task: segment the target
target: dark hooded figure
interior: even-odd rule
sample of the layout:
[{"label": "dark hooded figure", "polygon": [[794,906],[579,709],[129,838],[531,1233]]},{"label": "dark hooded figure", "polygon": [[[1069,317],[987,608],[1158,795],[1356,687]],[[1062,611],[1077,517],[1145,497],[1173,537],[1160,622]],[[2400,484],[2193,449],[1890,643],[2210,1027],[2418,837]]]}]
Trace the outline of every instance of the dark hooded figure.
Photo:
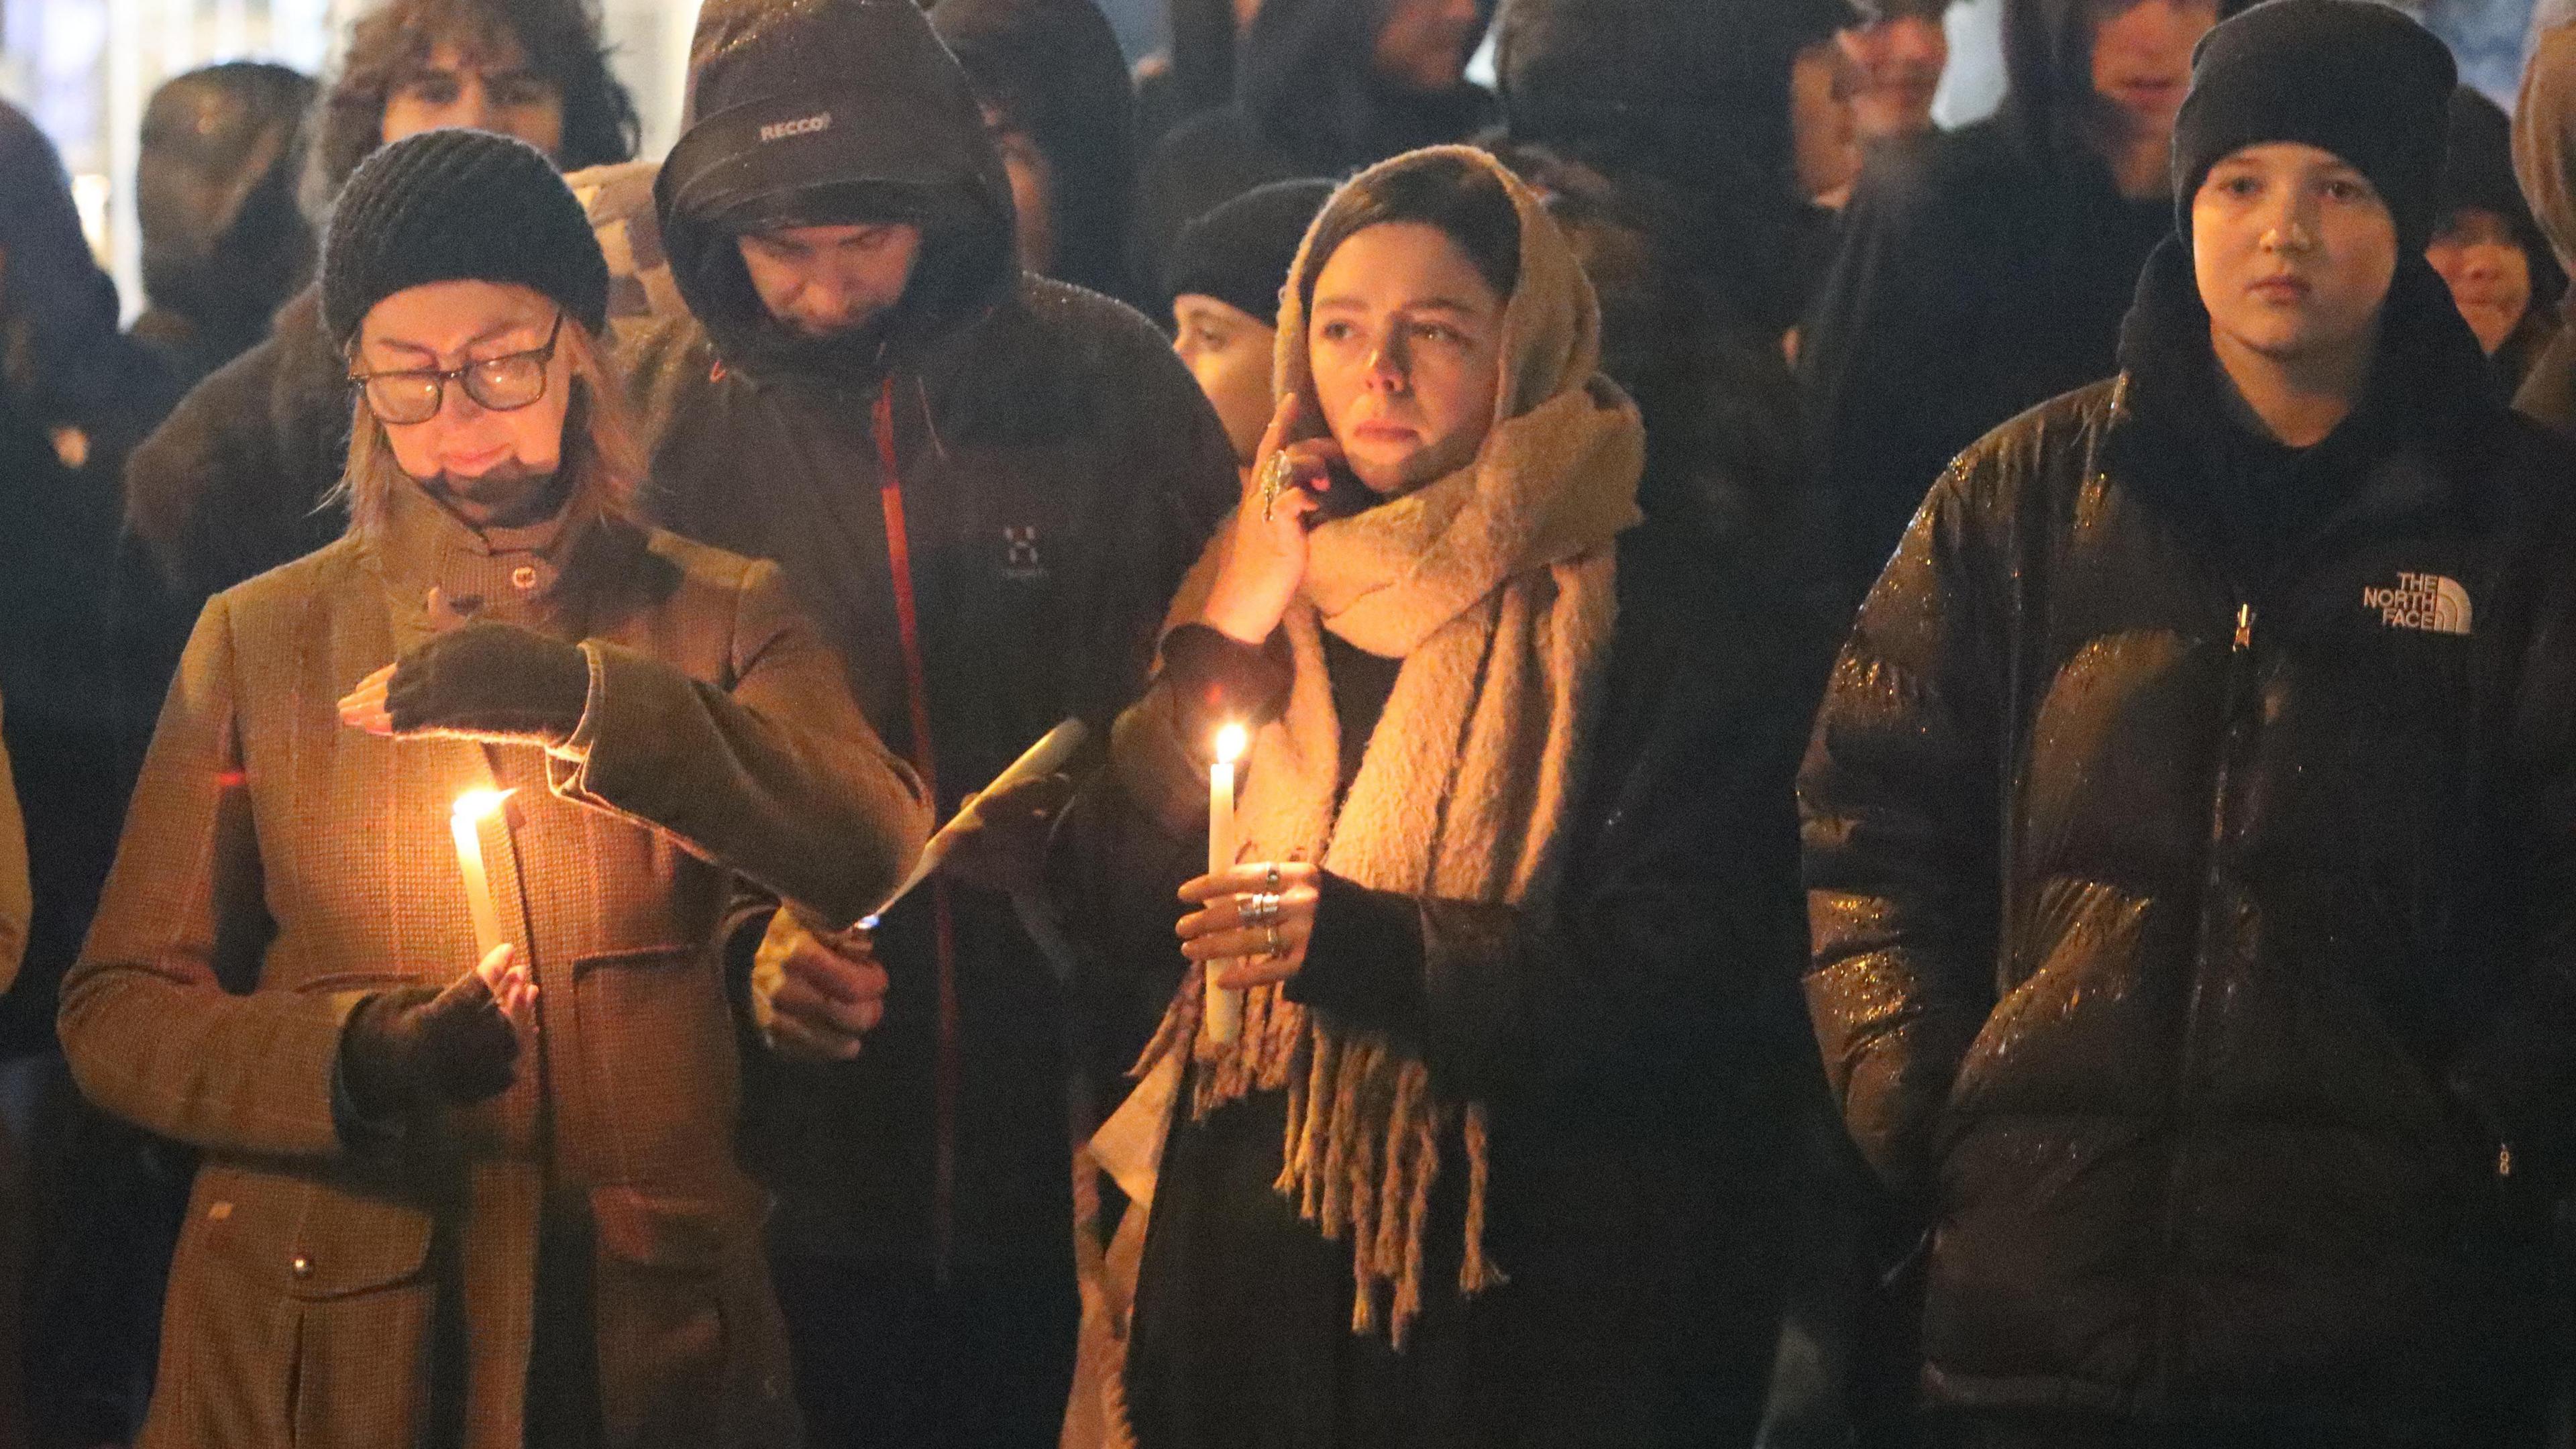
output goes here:
[{"label": "dark hooded figure", "polygon": [[1139,192],[1138,241],[1147,275],[1159,275],[1170,244],[1184,224],[1254,186],[1303,176],[1342,177],[1366,165],[1421,146],[1469,139],[1492,115],[1491,96],[1463,75],[1492,15],[1491,0],[1265,0],[1243,37],[1236,61],[1232,104],[1186,121],[1164,137],[1143,169]]},{"label": "dark hooded figure", "polygon": [[1134,71],[1140,155],[1149,153],[1178,124],[1232,102],[1238,34],[1259,7],[1259,0],[1172,0],[1168,7],[1170,36],[1168,48],[1139,62]]},{"label": "dark hooded figure", "polygon": [[2364,0],[2266,0],[2208,34],[2174,138],[2172,231],[2145,266],[2120,342],[2118,373],[2038,407],[1984,436],[1941,476],[1860,612],[1818,719],[1800,782],[1813,953],[1807,998],[1846,1126],[1920,1235],[1921,1392],[1941,1445],[2206,1449],[2458,1449],[2534,1445],[2564,1364],[2550,1247],[2571,1164],[2576,888],[2576,455],[2506,407],[2490,366],[2422,252],[2436,219],[2451,55],[2402,11]]},{"label": "dark hooded figure", "polygon": [[2491,99],[2465,84],[2452,96],[2439,215],[2425,256],[2442,278],[2509,391],[2518,387],[2558,330],[2558,305],[2568,282],[2519,187],[2512,168],[2510,119]]},{"label": "dark hooded figure", "polygon": [[1023,269],[1134,303],[1145,299],[1126,271],[1130,208],[1134,186],[1134,96],[1115,34],[1094,0],[942,0],[929,12],[933,28],[965,70],[1010,178],[1014,196],[1019,260]]},{"label": "dark hooded figure", "polygon": [[133,334],[162,356],[182,383],[188,386],[266,337],[274,311],[305,281],[313,259],[313,231],[296,204],[296,180],[304,163],[300,131],[317,89],[312,79],[282,65],[227,61],[165,81],[146,107],[137,177],[143,279],[149,306],[133,325]]},{"label": "dark hooded figure", "polygon": [[[840,654],[867,716],[935,785],[943,817],[1060,719],[1081,717],[1099,737],[1142,685],[1163,603],[1235,491],[1232,451],[1208,405],[1161,335],[1125,305],[1024,271],[1015,257],[1012,190],[968,78],[909,0],[791,0],[701,12],[688,127],[657,177],[662,248],[692,315],[637,329],[625,349],[653,441],[653,512],[676,531],[781,564],[790,589]],[[772,1249],[815,1443],[1052,1445],[1071,1372],[1076,1306],[1068,1122],[1067,988],[1011,898],[1025,879],[968,850],[866,931],[830,933],[752,905],[731,936],[766,1046],[747,1062],[746,1156],[778,1200]],[[1083,1060],[1114,1080],[1150,1028],[1151,1005],[1083,1003],[1080,1019],[1126,1023]]]},{"label": "dark hooded figure", "polygon": [[0,104],[0,451],[0,697],[7,699],[6,737],[26,815],[36,901],[21,989],[0,1008],[0,1055],[39,1050],[50,1044],[51,992],[77,950],[113,850],[118,807],[115,696],[106,662],[106,589],[117,533],[117,474],[125,456],[176,392],[150,351],[119,333],[117,288],[91,255],[56,149],[21,112]]},{"label": "dark hooded figure", "polygon": [[1791,73],[1800,51],[1828,41],[1854,17],[1846,0],[1509,0],[1498,21],[1495,55],[1504,133],[1513,147],[1537,146],[1597,171],[1625,194],[1630,207],[1651,215],[1660,209],[1667,250],[1688,262],[1739,319],[1777,337],[1795,323],[1805,298],[1795,262],[1798,226],[1806,207],[1793,152]]},{"label": "dark hooded figure", "polygon": [[1876,149],[1843,216],[1844,240],[1803,327],[1799,363],[1820,474],[1835,507],[1846,598],[1864,593],[1945,462],[1985,431],[2038,402],[2108,373],[2139,265],[2169,227],[2164,151],[2196,38],[2244,0],[2005,0],[2003,39],[2009,91],[1996,117],[1915,145]]},{"label": "dark hooded figure", "polygon": [[[57,985],[76,954],[113,854],[122,798],[116,790],[119,730],[105,661],[105,589],[117,528],[117,474],[126,453],[176,395],[165,371],[147,349],[118,332],[118,292],[87,246],[64,168],[52,143],[19,110],[0,102],[0,699],[0,746],[14,769],[13,811],[23,808],[24,854],[10,847],[15,944],[24,947],[24,970],[0,1003],[0,1058],[12,1063],[52,1049],[50,1019]],[[19,1274],[25,1185],[15,1148],[0,1132],[0,1442],[19,1442]]]}]

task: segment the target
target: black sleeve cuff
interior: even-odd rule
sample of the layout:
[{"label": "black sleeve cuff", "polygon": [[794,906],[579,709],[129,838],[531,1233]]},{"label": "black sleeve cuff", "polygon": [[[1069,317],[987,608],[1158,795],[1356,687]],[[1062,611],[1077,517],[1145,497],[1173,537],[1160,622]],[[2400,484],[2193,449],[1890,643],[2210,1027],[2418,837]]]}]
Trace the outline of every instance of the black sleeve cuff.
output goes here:
[{"label": "black sleeve cuff", "polygon": [[1427,1013],[1423,919],[1419,904],[1408,894],[1370,889],[1326,871],[1318,875],[1319,898],[1314,929],[1303,966],[1286,984],[1285,995],[1302,1005],[1321,1008],[1363,1029],[1375,1029],[1417,1044],[1424,1040]]},{"label": "black sleeve cuff", "polygon": [[1275,630],[1261,647],[1248,646],[1205,624],[1185,624],[1171,631],[1162,644],[1165,677],[1173,691],[1179,727],[1196,756],[1224,722],[1237,722],[1254,729],[1277,718],[1285,707],[1293,675],[1283,634]]}]

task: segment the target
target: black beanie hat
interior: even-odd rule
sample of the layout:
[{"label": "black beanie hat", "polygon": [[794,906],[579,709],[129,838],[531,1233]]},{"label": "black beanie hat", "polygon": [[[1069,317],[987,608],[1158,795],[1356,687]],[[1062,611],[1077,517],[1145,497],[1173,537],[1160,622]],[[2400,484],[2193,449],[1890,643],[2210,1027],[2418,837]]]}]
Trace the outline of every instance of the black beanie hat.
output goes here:
[{"label": "black beanie hat", "polygon": [[2191,88],[2178,116],[2172,155],[2177,231],[2189,248],[2192,199],[2209,170],[2239,148],[2271,142],[2298,142],[2331,152],[2369,180],[2393,216],[2402,252],[2421,252],[2434,224],[2456,67],[2445,44],[2405,14],[2373,0],[2264,0],[2207,32],[2195,50]]},{"label": "black beanie hat", "polygon": [[406,288],[440,281],[473,280],[524,285],[551,299],[595,335],[605,327],[609,281],[606,261],[580,204],[545,155],[520,140],[482,131],[440,128],[383,146],[362,163],[338,196],[329,219],[320,278],[322,315],[332,337],[345,347],[375,303]]},{"label": "black beanie hat", "polygon": [[1273,182],[1241,194],[1194,219],[1182,229],[1172,251],[1166,289],[1171,296],[1198,294],[1214,297],[1267,324],[1275,321],[1295,256],[1311,224],[1335,190],[1334,183],[1316,178]]}]

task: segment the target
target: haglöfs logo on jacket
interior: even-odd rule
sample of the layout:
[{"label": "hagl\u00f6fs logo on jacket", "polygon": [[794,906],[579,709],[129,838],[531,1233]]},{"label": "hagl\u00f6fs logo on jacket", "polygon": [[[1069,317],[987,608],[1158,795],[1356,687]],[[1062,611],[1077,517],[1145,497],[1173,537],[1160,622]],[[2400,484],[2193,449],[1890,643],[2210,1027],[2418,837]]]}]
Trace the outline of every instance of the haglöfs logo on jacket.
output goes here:
[{"label": "hagl\u00f6fs logo on jacket", "polygon": [[2362,607],[2378,614],[2384,626],[2463,636],[2471,634],[2472,606],[2468,592],[2459,582],[2439,574],[2399,571],[2395,585],[2366,587],[2362,592]]},{"label": "hagl\u00f6fs logo on jacket", "polygon": [[831,127],[833,116],[827,111],[807,117],[763,125],[758,132],[759,142],[765,143],[823,132]]}]

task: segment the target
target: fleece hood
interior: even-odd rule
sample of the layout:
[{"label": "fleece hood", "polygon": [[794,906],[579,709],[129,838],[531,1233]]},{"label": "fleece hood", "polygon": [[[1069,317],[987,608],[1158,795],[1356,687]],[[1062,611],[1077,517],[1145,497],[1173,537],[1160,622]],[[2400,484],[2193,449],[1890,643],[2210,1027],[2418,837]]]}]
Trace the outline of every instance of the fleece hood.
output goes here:
[{"label": "fleece hood", "polygon": [[[836,366],[873,357],[972,319],[1006,296],[1018,276],[1013,245],[1014,211],[1008,181],[964,72],[910,0],[789,0],[745,15],[711,6],[701,18],[688,104],[691,123],[656,177],[655,199],[664,247],[680,292],[726,358],[743,365]],[[913,222],[923,231],[922,253],[903,301],[862,336],[820,344],[800,341],[768,319],[734,243],[743,234],[786,227],[885,221]]]},{"label": "fleece hood", "polygon": [[2562,270],[2576,275],[2576,82],[2576,24],[2565,24],[2544,32],[2535,44],[2525,70],[2511,130],[2513,168],[2533,217],[2555,251]]}]

